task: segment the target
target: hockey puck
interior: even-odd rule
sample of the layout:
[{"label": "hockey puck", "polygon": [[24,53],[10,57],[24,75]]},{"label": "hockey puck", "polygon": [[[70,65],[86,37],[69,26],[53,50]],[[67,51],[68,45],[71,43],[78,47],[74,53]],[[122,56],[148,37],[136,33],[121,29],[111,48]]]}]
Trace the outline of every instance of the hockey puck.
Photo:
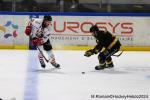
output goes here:
[{"label": "hockey puck", "polygon": [[85,72],[82,72],[82,74],[85,74]]}]

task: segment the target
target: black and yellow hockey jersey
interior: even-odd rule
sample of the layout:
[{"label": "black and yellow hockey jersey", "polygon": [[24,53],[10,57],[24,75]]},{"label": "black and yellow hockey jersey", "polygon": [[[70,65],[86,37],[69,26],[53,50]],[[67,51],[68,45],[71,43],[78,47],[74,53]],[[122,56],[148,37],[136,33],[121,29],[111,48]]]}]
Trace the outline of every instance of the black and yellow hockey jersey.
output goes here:
[{"label": "black and yellow hockey jersey", "polygon": [[94,36],[96,40],[97,44],[94,49],[100,51],[103,49],[101,48],[110,49],[115,45],[117,45],[119,48],[121,45],[121,44],[118,39],[117,39],[115,35],[112,34],[108,31],[103,31],[99,30],[101,31],[97,31],[97,35],[95,36]]}]

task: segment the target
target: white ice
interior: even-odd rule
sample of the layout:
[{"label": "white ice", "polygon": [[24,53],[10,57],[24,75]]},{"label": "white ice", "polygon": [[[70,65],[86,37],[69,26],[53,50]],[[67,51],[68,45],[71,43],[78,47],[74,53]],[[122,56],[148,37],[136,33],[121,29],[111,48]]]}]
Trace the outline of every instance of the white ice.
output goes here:
[{"label": "white ice", "polygon": [[[114,69],[107,69],[99,71],[95,71],[94,68],[98,63],[97,54],[90,57],[84,57],[84,51],[60,51],[58,50],[54,51],[55,56],[57,61],[61,65],[61,69],[57,69],[53,68],[50,64],[47,64],[46,70],[41,68],[37,58],[37,52],[34,50],[0,50],[0,97],[4,100],[150,100],[150,52],[125,52],[119,57],[112,57],[115,65]],[[128,98],[105,98],[101,96],[109,96],[123,96],[132,95],[141,97],[142,98]],[[86,74],[82,74],[83,71]],[[141,95],[143,95],[144,99]]]}]

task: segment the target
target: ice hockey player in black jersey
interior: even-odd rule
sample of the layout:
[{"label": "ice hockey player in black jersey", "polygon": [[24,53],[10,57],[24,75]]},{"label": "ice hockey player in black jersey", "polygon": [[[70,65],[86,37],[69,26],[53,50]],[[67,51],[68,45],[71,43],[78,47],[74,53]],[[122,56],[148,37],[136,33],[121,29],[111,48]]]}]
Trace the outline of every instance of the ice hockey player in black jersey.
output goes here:
[{"label": "ice hockey player in black jersey", "polygon": [[115,53],[119,51],[121,45],[120,41],[116,38],[116,36],[112,34],[108,31],[105,31],[99,30],[99,28],[95,25],[90,28],[90,32],[92,33],[92,36],[94,36],[96,40],[97,45],[94,48],[94,49],[89,50],[85,52],[84,56],[89,57],[94,54],[98,54],[99,66],[98,64],[95,68],[95,70],[101,70],[105,68],[110,68],[114,67],[113,60],[112,62],[112,58],[111,56],[115,54]]}]

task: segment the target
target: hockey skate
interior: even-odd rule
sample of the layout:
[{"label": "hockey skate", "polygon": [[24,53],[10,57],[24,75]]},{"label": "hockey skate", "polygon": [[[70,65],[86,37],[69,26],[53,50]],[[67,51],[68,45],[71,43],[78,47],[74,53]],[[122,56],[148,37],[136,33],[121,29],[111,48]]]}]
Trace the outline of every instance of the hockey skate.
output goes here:
[{"label": "hockey skate", "polygon": [[106,63],[102,65],[97,65],[95,68],[95,70],[102,70],[106,68]]},{"label": "hockey skate", "polygon": [[44,60],[40,60],[41,67],[44,68],[46,67]]},{"label": "hockey skate", "polygon": [[113,68],[114,66],[113,62],[111,62],[111,63],[106,65],[106,68]]},{"label": "hockey skate", "polygon": [[52,63],[51,61],[52,66],[54,66],[56,68],[60,68],[60,65],[57,63]]}]

